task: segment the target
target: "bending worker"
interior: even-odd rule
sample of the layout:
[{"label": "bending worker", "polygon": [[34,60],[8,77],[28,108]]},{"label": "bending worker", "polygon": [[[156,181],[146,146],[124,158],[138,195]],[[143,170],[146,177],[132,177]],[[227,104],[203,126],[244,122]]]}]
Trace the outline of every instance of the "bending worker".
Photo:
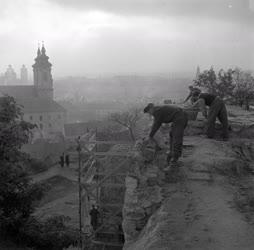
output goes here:
[{"label": "bending worker", "polygon": [[[215,130],[215,125],[216,119],[217,117],[222,125],[222,136],[224,140],[228,140],[228,119],[226,107],[224,101],[220,98],[219,97],[212,94],[206,93],[201,93],[195,92],[194,94],[193,92],[193,97],[196,102],[193,104],[192,108],[200,107],[199,108],[201,109],[203,115],[207,120],[207,134],[208,138],[214,138]],[[206,106],[210,107],[207,115],[207,111]]]},{"label": "bending worker", "polygon": [[189,87],[190,92],[186,99],[185,99],[183,103],[186,103],[191,97],[191,103],[193,104],[195,100],[193,98],[193,94],[195,93],[199,93],[200,95],[201,91],[199,88],[193,87],[191,84]]},{"label": "bending worker", "polygon": [[170,134],[170,152],[168,156],[168,162],[173,164],[177,162],[182,153],[183,138],[184,134],[184,129],[186,128],[188,121],[187,114],[180,108],[175,106],[169,105],[160,106],[156,106],[155,107],[153,103],[149,103],[144,109],[144,113],[148,113],[154,117],[154,120],[149,137],[150,140],[154,140],[153,137],[163,123],[172,123]]}]

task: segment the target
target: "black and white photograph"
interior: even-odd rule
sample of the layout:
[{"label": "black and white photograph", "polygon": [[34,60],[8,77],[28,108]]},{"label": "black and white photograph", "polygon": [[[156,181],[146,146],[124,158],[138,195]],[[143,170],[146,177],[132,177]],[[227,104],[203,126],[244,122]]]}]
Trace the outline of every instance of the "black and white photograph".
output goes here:
[{"label": "black and white photograph", "polygon": [[254,250],[254,0],[0,0],[0,250]]}]

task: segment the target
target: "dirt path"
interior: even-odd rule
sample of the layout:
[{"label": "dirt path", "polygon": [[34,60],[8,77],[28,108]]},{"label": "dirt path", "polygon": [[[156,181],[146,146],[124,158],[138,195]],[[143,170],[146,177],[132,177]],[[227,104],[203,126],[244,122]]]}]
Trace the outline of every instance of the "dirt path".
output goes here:
[{"label": "dirt path", "polygon": [[77,181],[78,179],[77,172],[73,169],[72,169],[65,167],[62,168],[58,166],[55,166],[46,171],[33,176],[32,177],[32,178],[34,182],[38,182],[46,180],[55,176],[61,176],[66,178],[72,181]]},{"label": "dirt path", "polygon": [[[249,224],[241,213],[237,211],[233,204],[233,194],[226,179],[216,174],[212,168],[212,157],[220,158],[227,157],[226,150],[227,145],[220,142],[208,141],[204,142],[206,146],[200,145],[201,141],[192,140],[195,150],[192,155],[183,160],[186,162],[184,168],[187,180],[186,185],[192,201],[193,210],[190,216],[193,216],[193,222],[189,230],[186,231],[186,237],[191,240],[187,243],[188,249],[196,249],[237,250],[249,250],[254,249],[254,227]],[[216,152],[218,156],[212,154]],[[225,160],[225,168],[227,163]],[[189,161],[191,164],[191,169],[190,166]]]},{"label": "dirt path", "polygon": [[220,186],[215,183],[211,185],[209,184],[191,181],[193,182],[188,184],[192,193],[191,195],[193,199],[195,210],[195,216],[197,220],[193,225],[193,230],[189,230],[188,235],[190,239],[196,239],[193,241],[189,242],[189,249],[199,249],[234,250],[253,249],[254,245],[254,228],[245,221],[243,216],[231,205],[232,197],[229,193]]}]

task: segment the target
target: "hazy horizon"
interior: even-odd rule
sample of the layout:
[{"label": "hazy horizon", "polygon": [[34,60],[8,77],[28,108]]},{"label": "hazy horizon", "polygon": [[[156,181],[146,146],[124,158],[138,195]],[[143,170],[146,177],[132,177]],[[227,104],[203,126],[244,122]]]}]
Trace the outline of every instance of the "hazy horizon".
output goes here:
[{"label": "hazy horizon", "polygon": [[0,54],[0,73],[4,72],[10,63],[18,74],[21,65],[25,63],[31,76],[32,70],[31,65],[33,64],[39,42],[44,41],[47,53],[53,66],[52,72],[54,78],[69,76],[104,75],[125,75],[170,74],[174,72],[195,72],[198,64],[204,70],[213,66],[217,69],[238,66],[245,69],[253,70],[254,66],[253,54],[254,48],[254,14],[253,10],[254,0],[166,0],[125,0],[124,2],[117,0],[102,1],[98,0],[76,0],[72,1],[64,0],[0,0],[1,5],[0,16]]}]

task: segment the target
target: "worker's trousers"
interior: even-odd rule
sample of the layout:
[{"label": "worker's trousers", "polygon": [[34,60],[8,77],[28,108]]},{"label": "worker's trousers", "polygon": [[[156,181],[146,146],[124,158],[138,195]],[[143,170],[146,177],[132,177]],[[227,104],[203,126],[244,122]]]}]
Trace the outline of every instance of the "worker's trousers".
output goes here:
[{"label": "worker's trousers", "polygon": [[219,120],[222,125],[222,133],[223,138],[228,138],[228,120],[226,107],[223,101],[223,100],[218,97],[216,97],[214,101],[212,103],[209,109],[208,115],[207,128],[207,135],[209,138],[213,138],[215,133],[215,126],[216,118],[218,117]]},{"label": "worker's trousers", "polygon": [[188,122],[188,118],[186,113],[184,111],[180,111],[182,112],[177,113],[172,123],[170,134],[170,153],[168,157],[168,161],[171,159],[169,158],[173,158],[173,161],[177,161],[178,159],[182,154],[183,141],[184,131],[186,127]]}]

